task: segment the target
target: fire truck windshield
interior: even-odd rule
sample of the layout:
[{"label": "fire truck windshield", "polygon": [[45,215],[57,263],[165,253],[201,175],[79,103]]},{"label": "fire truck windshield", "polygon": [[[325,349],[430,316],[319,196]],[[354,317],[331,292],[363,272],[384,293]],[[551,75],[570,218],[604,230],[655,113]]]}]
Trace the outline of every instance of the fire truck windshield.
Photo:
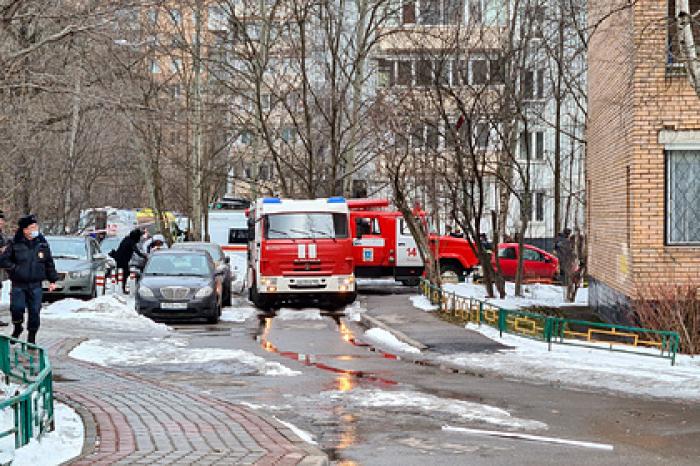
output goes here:
[{"label": "fire truck windshield", "polygon": [[328,238],[335,239],[348,237],[348,230],[347,215],[336,213],[284,213],[267,215],[265,223],[265,237],[268,239],[321,239]]}]

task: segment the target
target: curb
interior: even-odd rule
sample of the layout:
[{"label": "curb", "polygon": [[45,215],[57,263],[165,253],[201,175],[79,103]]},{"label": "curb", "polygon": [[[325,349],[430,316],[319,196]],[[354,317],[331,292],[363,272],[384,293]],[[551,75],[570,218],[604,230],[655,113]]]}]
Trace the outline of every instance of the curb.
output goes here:
[{"label": "curb", "polygon": [[[291,429],[284,425],[275,417],[266,415],[263,419],[268,423],[275,426],[276,430],[282,435],[291,443],[304,453],[304,455],[297,464],[297,466],[329,466],[329,459],[327,455],[316,446],[305,441],[296,435]],[[259,413],[255,413],[260,417],[262,417]]]},{"label": "curb", "polygon": [[394,335],[398,340],[417,348],[422,351],[428,349],[429,347],[422,343],[408,336],[402,332],[392,328],[388,325],[376,318],[363,313],[360,317],[362,319],[359,321],[367,327],[378,327]]},{"label": "curb", "polygon": [[[460,374],[482,378],[505,379],[499,374],[487,371],[476,371],[445,361],[437,361],[423,354],[401,353],[396,359],[422,366],[436,368],[444,372],[455,374]],[[402,332],[392,328],[386,324],[373,317],[362,314],[361,319],[359,323],[365,327],[379,327],[391,333],[400,340],[411,345],[423,350],[429,349],[429,347],[409,337]],[[382,351],[372,343],[369,347]]]}]

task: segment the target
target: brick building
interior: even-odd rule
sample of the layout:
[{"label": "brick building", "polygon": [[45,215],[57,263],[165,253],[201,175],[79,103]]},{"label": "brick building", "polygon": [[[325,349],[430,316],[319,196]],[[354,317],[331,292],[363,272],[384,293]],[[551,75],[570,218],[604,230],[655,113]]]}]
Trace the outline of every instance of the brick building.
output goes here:
[{"label": "brick building", "polygon": [[589,22],[598,26],[590,41],[589,56],[589,111],[587,169],[590,293],[591,306],[610,321],[629,321],[630,302],[641,291],[653,286],[675,283],[694,283],[700,279],[700,101],[685,75],[677,45],[676,8],[673,0],[640,0],[631,4],[625,0],[592,0],[589,4]]}]

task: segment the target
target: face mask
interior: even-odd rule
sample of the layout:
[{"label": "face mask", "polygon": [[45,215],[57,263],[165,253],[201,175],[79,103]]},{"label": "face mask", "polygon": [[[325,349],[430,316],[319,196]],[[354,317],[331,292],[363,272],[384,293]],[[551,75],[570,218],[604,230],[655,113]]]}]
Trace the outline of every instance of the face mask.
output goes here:
[{"label": "face mask", "polygon": [[40,234],[39,231],[32,231],[30,234],[31,237],[33,238],[37,238],[39,235]]}]

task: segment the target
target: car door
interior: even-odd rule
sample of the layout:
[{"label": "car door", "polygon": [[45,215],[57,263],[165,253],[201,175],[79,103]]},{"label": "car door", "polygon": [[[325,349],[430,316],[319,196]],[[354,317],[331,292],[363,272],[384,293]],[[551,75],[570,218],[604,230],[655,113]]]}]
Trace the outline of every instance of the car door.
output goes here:
[{"label": "car door", "polygon": [[382,234],[382,227],[379,219],[377,215],[370,212],[362,212],[362,214],[354,217],[355,236],[353,240],[353,244],[355,252],[354,256],[357,266],[382,266],[386,259],[386,241]]},{"label": "car door", "polygon": [[537,251],[526,246],[523,253],[523,262],[524,278],[538,278],[546,276],[545,264],[543,255]]},{"label": "car door", "polygon": [[500,265],[503,277],[506,278],[514,278],[516,274],[517,268],[517,248],[514,246],[505,246],[498,249],[497,255],[497,259]]}]

